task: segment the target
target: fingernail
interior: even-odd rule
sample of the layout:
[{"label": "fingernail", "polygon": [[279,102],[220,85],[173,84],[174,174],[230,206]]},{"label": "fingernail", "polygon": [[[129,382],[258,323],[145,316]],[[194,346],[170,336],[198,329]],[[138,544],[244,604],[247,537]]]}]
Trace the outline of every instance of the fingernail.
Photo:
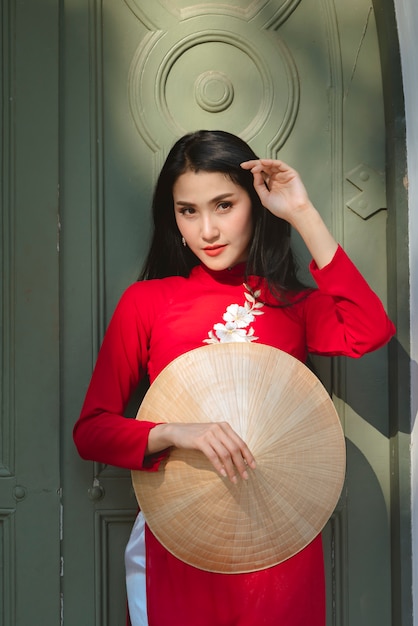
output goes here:
[{"label": "fingernail", "polygon": [[228,476],[227,475],[226,471],[224,471],[226,470],[222,468],[220,471],[220,474],[224,477]]},{"label": "fingernail", "polygon": [[247,471],[245,471],[242,473],[242,477],[246,480],[250,479],[249,478],[249,476],[247,472]]}]

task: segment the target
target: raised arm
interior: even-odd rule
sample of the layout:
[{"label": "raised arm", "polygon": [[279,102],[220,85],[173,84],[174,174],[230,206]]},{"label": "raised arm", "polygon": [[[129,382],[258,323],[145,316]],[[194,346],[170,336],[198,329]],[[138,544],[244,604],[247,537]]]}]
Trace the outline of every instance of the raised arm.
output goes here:
[{"label": "raised arm", "polygon": [[254,179],[254,187],[257,192],[264,207],[274,215],[283,219],[290,223],[300,234],[312,256],[318,268],[321,269],[330,263],[336,252],[338,244],[327,228],[320,215],[309,199],[307,192],[297,171],[290,167],[282,161],[269,159],[261,159],[243,162],[240,167],[252,171]]}]

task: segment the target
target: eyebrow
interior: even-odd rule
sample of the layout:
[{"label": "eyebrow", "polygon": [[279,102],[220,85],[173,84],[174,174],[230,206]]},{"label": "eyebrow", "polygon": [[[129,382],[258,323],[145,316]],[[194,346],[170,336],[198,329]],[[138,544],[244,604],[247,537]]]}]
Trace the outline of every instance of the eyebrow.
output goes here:
[{"label": "eyebrow", "polygon": [[[234,196],[234,192],[227,192],[227,193],[217,196],[210,200],[210,203],[214,204],[218,202],[229,198],[232,196]],[[179,200],[174,204],[181,206],[194,206],[194,204],[195,203]]]}]

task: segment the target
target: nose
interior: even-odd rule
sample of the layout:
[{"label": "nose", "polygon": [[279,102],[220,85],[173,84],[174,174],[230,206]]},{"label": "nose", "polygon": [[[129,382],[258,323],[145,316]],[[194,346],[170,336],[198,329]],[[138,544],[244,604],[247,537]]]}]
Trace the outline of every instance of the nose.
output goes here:
[{"label": "nose", "polygon": [[216,217],[210,214],[202,216],[201,229],[201,235],[203,240],[209,243],[217,240],[219,236],[219,229],[216,222]]}]

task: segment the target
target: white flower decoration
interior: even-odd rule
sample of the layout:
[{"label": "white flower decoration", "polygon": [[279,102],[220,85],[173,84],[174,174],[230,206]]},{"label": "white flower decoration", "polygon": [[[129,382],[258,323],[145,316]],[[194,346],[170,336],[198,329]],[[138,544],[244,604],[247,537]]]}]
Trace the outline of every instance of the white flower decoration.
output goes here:
[{"label": "white flower decoration", "polygon": [[225,322],[235,324],[237,328],[246,328],[250,323],[254,321],[254,315],[244,306],[240,306],[237,304],[233,304],[227,307],[226,313],[224,313],[223,318]]},{"label": "white flower decoration", "polygon": [[[255,316],[264,314],[259,309],[263,307],[263,303],[257,302],[256,299],[260,295],[260,291],[256,291],[254,294],[243,292],[246,300],[244,307],[234,303],[228,306],[223,316],[225,324],[219,323],[215,324],[208,334],[209,339],[205,339],[203,343],[222,343],[249,342],[257,340],[259,338],[254,336],[254,328],[246,328],[255,320]],[[249,291],[248,285],[243,286]]]}]

